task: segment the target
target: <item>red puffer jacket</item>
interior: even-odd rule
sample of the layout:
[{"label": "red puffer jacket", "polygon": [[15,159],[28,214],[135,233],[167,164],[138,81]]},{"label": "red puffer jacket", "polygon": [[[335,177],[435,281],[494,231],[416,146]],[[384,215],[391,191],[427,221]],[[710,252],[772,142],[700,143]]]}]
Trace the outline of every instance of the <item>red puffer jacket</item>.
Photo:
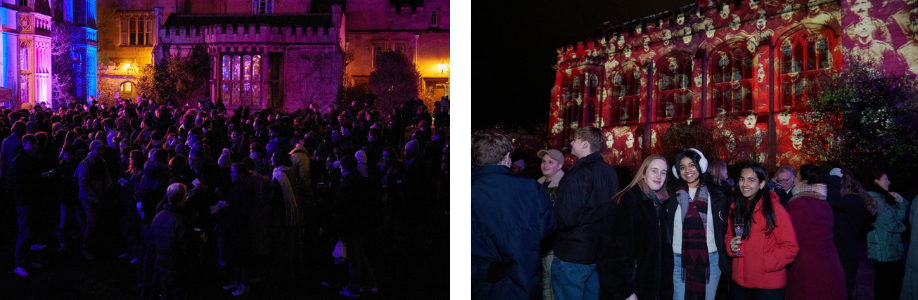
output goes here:
[{"label": "red puffer jacket", "polygon": [[[762,202],[757,203],[754,209],[754,217],[749,236],[741,245],[740,250],[746,256],[736,257],[730,246],[730,242],[734,235],[732,220],[728,220],[729,224],[725,240],[728,253],[733,259],[733,270],[732,279],[739,285],[747,288],[766,289],[776,289],[786,286],[786,266],[794,260],[799,249],[795,233],[789,215],[779,201],[779,197],[773,192],[769,191],[775,216],[775,227],[771,235],[766,235],[766,220],[762,212]],[[731,206],[731,211],[735,208],[735,204]]]}]

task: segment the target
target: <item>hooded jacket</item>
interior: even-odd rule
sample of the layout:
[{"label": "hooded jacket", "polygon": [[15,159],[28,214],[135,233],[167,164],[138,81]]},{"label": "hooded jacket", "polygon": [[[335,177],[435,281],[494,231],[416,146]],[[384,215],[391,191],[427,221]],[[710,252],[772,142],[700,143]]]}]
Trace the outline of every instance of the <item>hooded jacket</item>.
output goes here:
[{"label": "hooded jacket", "polygon": [[[777,289],[786,286],[786,267],[795,259],[799,249],[795,232],[789,215],[785,209],[780,203],[780,197],[771,191],[767,192],[773,207],[775,218],[775,227],[770,235],[766,235],[766,219],[762,211],[763,202],[769,199],[761,199],[754,207],[753,219],[748,238],[743,240],[740,249],[745,257],[736,257],[730,246],[725,248],[733,259],[732,279],[742,287],[757,289]],[[730,230],[726,230],[725,244],[729,245],[731,240],[734,236],[733,221],[727,218]],[[735,202],[731,207],[731,211],[735,209]]]}]

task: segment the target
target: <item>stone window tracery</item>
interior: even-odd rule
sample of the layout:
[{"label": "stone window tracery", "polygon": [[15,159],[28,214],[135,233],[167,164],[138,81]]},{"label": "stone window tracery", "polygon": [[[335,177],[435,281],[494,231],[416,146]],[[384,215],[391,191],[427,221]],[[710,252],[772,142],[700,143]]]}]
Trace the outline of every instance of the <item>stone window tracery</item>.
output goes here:
[{"label": "stone window tracery", "polygon": [[622,123],[639,121],[641,99],[640,94],[640,85],[641,69],[635,63],[631,62],[624,65],[616,72],[612,76],[612,101],[611,109],[613,121]]},{"label": "stone window tracery", "polygon": [[800,31],[782,42],[779,49],[780,72],[781,104],[782,108],[799,108],[804,106],[810,97],[815,97],[819,90],[820,77],[826,76],[827,70],[831,70],[831,54],[829,50],[834,45],[830,45],[830,40],[823,35],[805,30]]},{"label": "stone window tracery", "polygon": [[262,66],[262,55],[240,54],[231,55],[227,54],[222,56],[221,62],[222,68],[222,83],[221,87],[222,99],[228,102],[230,106],[240,106],[263,107],[262,94],[261,90],[263,82],[262,74],[261,70]]},{"label": "stone window tracery", "polygon": [[713,78],[711,93],[712,110],[716,113],[722,111],[729,114],[742,113],[752,110],[752,96],[751,89],[753,69],[753,54],[747,50],[745,43],[738,42],[732,44],[721,50],[714,53],[712,57],[711,73]]},{"label": "stone window tracery", "polygon": [[658,65],[658,78],[656,104],[656,118],[659,120],[669,120],[675,118],[686,118],[691,117],[692,99],[691,82],[693,66],[693,62],[690,56],[683,54],[676,54],[676,55],[664,58]]}]

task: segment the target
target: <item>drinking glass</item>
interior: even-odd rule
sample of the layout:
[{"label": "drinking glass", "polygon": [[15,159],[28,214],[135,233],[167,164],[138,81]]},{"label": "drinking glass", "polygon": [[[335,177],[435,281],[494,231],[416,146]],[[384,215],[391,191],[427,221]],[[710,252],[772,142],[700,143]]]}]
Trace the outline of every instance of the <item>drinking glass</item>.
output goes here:
[{"label": "drinking glass", "polygon": [[[744,223],[742,223],[738,222],[733,225],[735,236],[739,237],[743,237],[742,236],[744,232]],[[744,256],[740,249],[740,251],[735,251],[735,256]]]}]

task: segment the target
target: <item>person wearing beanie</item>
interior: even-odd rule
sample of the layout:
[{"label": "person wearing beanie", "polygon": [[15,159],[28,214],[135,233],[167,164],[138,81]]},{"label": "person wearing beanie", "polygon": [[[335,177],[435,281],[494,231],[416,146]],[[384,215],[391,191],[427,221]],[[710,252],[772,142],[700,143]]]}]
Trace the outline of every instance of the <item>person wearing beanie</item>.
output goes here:
[{"label": "person wearing beanie", "polygon": [[112,181],[108,171],[108,166],[106,162],[102,157],[104,149],[102,141],[95,140],[90,143],[90,152],[86,159],[78,165],[76,173],[79,185],[79,198],[83,205],[85,211],[86,217],[83,239],[83,256],[87,259],[92,259],[95,250],[98,227],[99,216],[99,207],[104,197],[112,186]]}]

